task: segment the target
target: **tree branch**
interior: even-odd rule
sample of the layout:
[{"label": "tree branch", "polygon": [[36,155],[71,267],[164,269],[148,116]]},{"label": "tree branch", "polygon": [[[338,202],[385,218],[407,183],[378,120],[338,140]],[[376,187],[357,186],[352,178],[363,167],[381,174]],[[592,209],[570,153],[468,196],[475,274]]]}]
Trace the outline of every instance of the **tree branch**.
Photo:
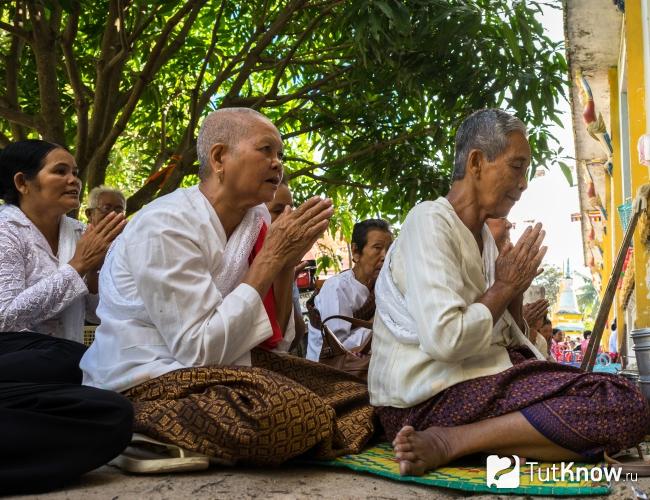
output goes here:
[{"label": "tree branch", "polygon": [[[94,152],[89,162],[89,168],[96,168],[99,163],[105,161],[111,148],[119,136],[124,130],[146,86],[153,78],[157,72],[182,45],[200,10],[207,0],[188,0],[167,22],[161,32],[155,45],[152,49],[145,65],[128,95],[128,101],[122,109],[119,118],[110,131],[104,138],[99,146]],[[169,37],[173,30],[177,28],[180,21],[187,16],[187,18],[178,35],[168,44]]]},{"label": "tree branch", "polygon": [[218,39],[219,28],[226,3],[226,1],[222,0],[212,31],[210,44],[202,65],[195,85],[191,93],[192,96],[190,118],[188,126],[186,130],[186,134],[193,134],[198,120],[198,114],[204,109],[199,106],[199,94],[209,62],[214,53]]},{"label": "tree branch", "polygon": [[0,106],[0,116],[8,120],[29,128],[37,130],[42,134],[42,126],[41,122],[40,117],[29,115],[19,110],[12,109],[4,106]]},{"label": "tree branch", "polygon": [[427,134],[435,130],[428,127],[421,130],[401,134],[387,141],[379,143],[372,144],[352,153],[346,155],[337,159],[317,164],[312,164],[307,167],[298,170],[291,173],[291,179],[302,175],[308,175],[316,169],[322,169],[346,163],[359,157],[368,155],[370,153],[380,151],[387,148],[392,145],[400,143],[412,138]]},{"label": "tree branch", "polygon": [[4,148],[12,142],[10,138],[4,134],[5,133],[0,132],[0,147]]},{"label": "tree branch", "polygon": [[31,47],[35,57],[38,78],[39,98],[41,107],[42,127],[42,134],[46,140],[65,145],[66,140],[65,133],[65,124],[61,105],[57,74],[58,62],[56,47],[56,40],[61,22],[62,9],[57,3],[50,11],[50,16],[48,20],[43,4],[32,0],[27,0],[27,6],[33,25],[33,35],[34,39]]},{"label": "tree branch", "polygon": [[[18,75],[22,53],[25,43],[23,38],[13,35],[11,38],[11,42],[8,53],[5,59],[5,75],[6,97],[5,101],[8,108],[16,110],[21,110],[18,98],[19,93],[18,86]],[[22,140],[26,138],[25,128],[15,122],[11,122],[10,125],[14,140]],[[14,20],[15,25],[21,22],[24,17],[24,12],[21,17],[19,10],[19,5],[17,5]]]},{"label": "tree branch", "polygon": [[306,2],[306,0],[293,0],[286,8],[279,13],[274,21],[255,46],[249,53],[240,69],[236,78],[224,99],[225,101],[238,95],[242,87],[246,81],[252,69],[255,65],[264,49],[272,42],[275,37],[290,20],[294,12]]},{"label": "tree branch", "polygon": [[[312,173],[303,173],[302,175],[313,179],[325,183],[332,185],[339,185],[353,187],[363,189],[375,189],[379,186],[374,186],[346,180],[340,179],[332,179],[325,177],[316,175]],[[293,174],[289,174],[288,179],[290,180],[297,177],[297,176]]]},{"label": "tree branch", "polygon": [[30,32],[22,28],[0,21],[0,29],[1,29],[21,38],[26,42],[31,42],[32,38]]},{"label": "tree branch", "polygon": [[267,99],[269,95],[277,96],[278,86],[286,68],[298,49],[304,42],[308,36],[310,36],[325,16],[329,13],[330,9],[325,9],[319,15],[315,17],[297,39],[290,49],[287,55],[283,59],[277,71],[273,82],[269,91],[265,95],[261,96],[257,102],[252,107],[259,110]]},{"label": "tree branch", "polygon": [[[301,88],[294,93],[278,96],[274,98],[267,98],[261,107],[276,107],[287,102],[303,97],[306,94],[323,86],[332,80],[338,77],[351,69],[350,66],[328,75],[323,78]],[[261,99],[257,97],[234,97],[232,98],[224,97],[224,102],[229,106],[241,106],[252,107]],[[345,87],[348,83],[341,83],[337,88]]]},{"label": "tree branch", "polygon": [[78,21],[80,13],[80,3],[74,2],[72,6],[72,10],[69,14],[65,29],[61,39],[61,45],[69,81],[75,98],[74,102],[77,121],[75,144],[75,153],[78,160],[81,161],[86,158],[86,149],[88,145],[88,113],[89,105],[87,96],[88,92],[82,81],[74,53],[73,48],[73,42],[76,38],[78,30]]}]

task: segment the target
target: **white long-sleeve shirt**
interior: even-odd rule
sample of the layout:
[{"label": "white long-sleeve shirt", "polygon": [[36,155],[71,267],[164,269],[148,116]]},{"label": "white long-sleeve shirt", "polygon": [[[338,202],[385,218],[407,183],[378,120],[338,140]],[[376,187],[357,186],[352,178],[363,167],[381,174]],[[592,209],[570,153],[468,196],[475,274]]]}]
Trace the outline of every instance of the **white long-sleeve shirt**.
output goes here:
[{"label": "white long-sleeve shirt", "polygon": [[[258,292],[248,284],[240,283],[224,297],[216,285],[215,278],[222,268],[230,264],[222,259],[227,242],[225,231],[214,209],[197,187],[179,189],[154,201],[142,209],[129,223],[110,249],[100,275],[100,301],[97,312],[102,322],[96,332],[95,340],[82,359],[80,366],[84,373],[83,384],[107,389],[122,391],[176,369],[212,365],[250,365],[250,350],[272,335],[271,324]],[[295,333],[290,320],[282,347],[290,343]]]},{"label": "white long-sleeve shirt", "polygon": [[[352,270],[347,270],[326,280],[315,299],[314,304],[320,313],[322,321],[333,315],[341,315],[351,317],[368,299],[370,292],[367,287],[356,279]],[[361,327],[352,328],[349,322],[337,319],[333,319],[327,322],[327,326],[338,339],[348,350],[360,346],[367,338],[371,334],[371,330]],[[307,359],[314,361],[319,361],[322,344],[322,335],[320,330],[309,324],[308,337]]]},{"label": "white long-sleeve shirt", "polygon": [[449,387],[463,381],[504,371],[512,366],[506,347],[513,345],[522,345],[518,339],[523,339],[523,334],[507,311],[494,328],[492,314],[486,306],[475,301],[487,290],[486,275],[481,254],[473,235],[457,216],[453,208],[445,198],[419,204],[410,211],[394,244],[391,257],[385,261],[381,273],[390,273],[393,281],[405,299],[407,311],[413,322],[417,339],[415,343],[400,342],[381,319],[380,291],[376,288],[377,312],[374,318],[372,352],[368,379],[371,404],[376,406],[411,407],[432,397]]},{"label": "white long-sleeve shirt", "polygon": [[87,313],[93,317],[97,299],[97,295],[89,295],[87,286],[82,277],[68,263],[74,254],[77,242],[85,228],[81,222],[65,216],[61,217],[59,228],[59,248],[56,256],[41,232],[17,206],[8,204],[0,207],[0,332],[15,331],[31,331],[76,341],[83,342],[83,325]]}]

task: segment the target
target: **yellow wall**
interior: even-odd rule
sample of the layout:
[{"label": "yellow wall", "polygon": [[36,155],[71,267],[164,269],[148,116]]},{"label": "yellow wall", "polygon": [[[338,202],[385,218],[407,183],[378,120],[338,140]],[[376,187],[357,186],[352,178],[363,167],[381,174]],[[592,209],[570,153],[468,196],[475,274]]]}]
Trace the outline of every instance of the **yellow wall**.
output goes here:
[{"label": "yellow wall", "polygon": [[[623,203],[622,184],[622,162],[620,150],[621,143],[619,114],[620,110],[619,102],[620,96],[618,85],[618,72],[616,68],[610,68],[608,73],[610,93],[610,128],[612,132],[613,162],[614,167],[612,176],[609,178],[610,182],[609,190],[610,196],[608,207],[609,220],[607,225],[612,258],[610,265],[605,271],[606,276],[611,275],[612,268],[623,239],[623,229],[618,214],[617,208]],[[623,310],[617,293],[610,316],[609,325],[616,315],[618,331],[624,331],[624,317]],[[619,351],[623,340],[623,335],[619,335],[617,339],[619,344]],[[606,331],[608,338],[611,332],[608,327]]]},{"label": "yellow wall", "polygon": [[[628,0],[625,4],[625,20],[624,33],[626,45],[627,83],[629,118],[629,146],[631,154],[632,188],[635,195],[638,187],[649,182],[647,167],[640,165],[638,161],[637,142],[640,136],[646,132],[646,117],[643,56],[643,44],[647,43],[643,38],[641,0]],[[640,234],[637,230],[634,237],[635,285],[636,313],[635,324],[636,328],[650,327],[650,306],[649,293],[646,283],[646,264],[650,257],[649,253],[640,240]]]}]

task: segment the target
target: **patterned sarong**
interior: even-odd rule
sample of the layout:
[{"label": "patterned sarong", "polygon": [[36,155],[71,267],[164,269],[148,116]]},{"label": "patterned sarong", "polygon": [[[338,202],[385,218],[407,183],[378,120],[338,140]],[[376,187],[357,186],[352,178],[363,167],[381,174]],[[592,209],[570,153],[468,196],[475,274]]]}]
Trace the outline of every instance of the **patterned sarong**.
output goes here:
[{"label": "patterned sarong", "polygon": [[257,348],[252,353],[253,367],[205,367],[181,369],[163,375],[130,389],[124,393],[134,403],[135,415],[134,430],[159,440],[214,457],[222,462],[274,465],[308,452],[308,456],[320,459],[330,459],[344,454],[359,453],[374,432],[373,409],[369,404],[366,386],[353,377],[335,369],[288,355],[278,355]]},{"label": "patterned sarong", "polygon": [[637,445],[650,429],[650,407],[638,388],[621,376],[601,373],[586,373],[577,368],[550,362],[526,359],[527,350],[509,352],[513,367],[499,374],[477,378],[454,385],[434,397],[411,408],[404,409],[388,407],[377,408],[377,412],[389,440],[393,440],[398,431],[405,425],[412,425],[417,431],[433,426],[458,426],[519,411],[545,437],[558,445],[580,454],[588,459],[601,458],[603,450],[612,453]]}]

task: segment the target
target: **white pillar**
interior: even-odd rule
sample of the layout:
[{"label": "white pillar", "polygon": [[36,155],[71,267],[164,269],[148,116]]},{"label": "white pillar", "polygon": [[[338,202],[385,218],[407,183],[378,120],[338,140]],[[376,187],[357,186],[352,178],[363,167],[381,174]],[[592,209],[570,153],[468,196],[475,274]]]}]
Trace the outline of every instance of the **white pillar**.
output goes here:
[{"label": "white pillar", "polygon": [[646,133],[650,133],[650,0],[635,0],[641,2],[642,21],[643,33],[644,74],[645,89],[646,125]]}]

